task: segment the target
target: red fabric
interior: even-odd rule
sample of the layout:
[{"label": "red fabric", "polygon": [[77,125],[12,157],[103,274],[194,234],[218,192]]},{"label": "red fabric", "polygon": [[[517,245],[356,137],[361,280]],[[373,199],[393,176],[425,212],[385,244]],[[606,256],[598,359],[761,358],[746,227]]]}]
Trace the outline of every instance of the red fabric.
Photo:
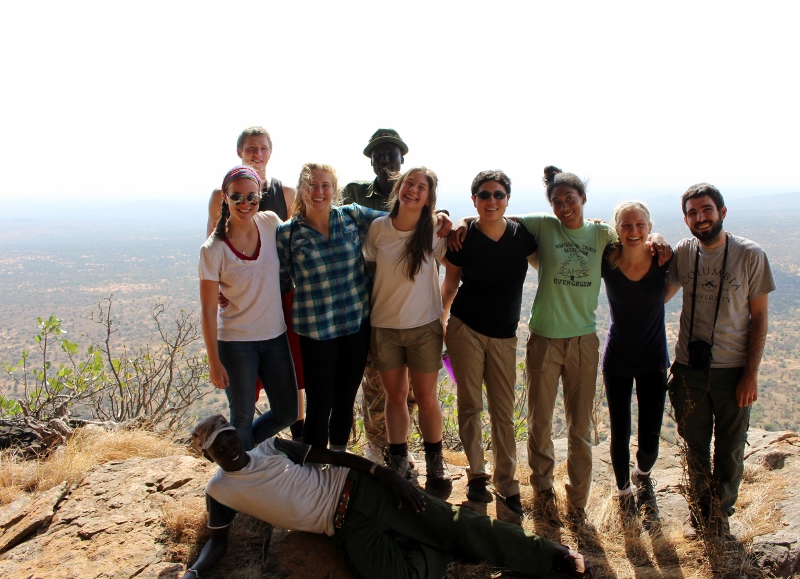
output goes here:
[{"label": "red fabric", "polygon": [[[298,390],[304,389],[304,378],[300,348],[299,336],[292,331],[291,318],[291,311],[294,293],[293,290],[285,294],[281,298],[284,317],[287,328],[287,335],[293,360],[298,388]],[[257,376],[256,385],[256,399],[258,399],[259,391],[263,389],[263,385]]]},{"label": "red fabric", "polygon": [[281,296],[285,322],[287,327],[287,334],[293,359],[297,382],[298,390],[304,389],[304,378],[300,346],[299,335],[292,330],[292,323],[291,314],[294,292],[293,290]]}]

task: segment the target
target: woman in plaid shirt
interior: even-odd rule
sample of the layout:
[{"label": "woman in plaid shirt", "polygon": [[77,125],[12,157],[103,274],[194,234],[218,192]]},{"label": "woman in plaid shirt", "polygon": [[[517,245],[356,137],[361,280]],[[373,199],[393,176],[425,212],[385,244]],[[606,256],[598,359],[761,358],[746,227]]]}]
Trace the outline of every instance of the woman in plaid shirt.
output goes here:
[{"label": "woman in plaid shirt", "polygon": [[291,219],[278,227],[277,244],[282,271],[288,271],[296,287],[292,311],[293,329],[299,335],[306,386],[307,410],[303,439],[306,444],[322,447],[345,451],[352,425],[353,407],[369,348],[370,330],[370,284],[361,248],[372,220],[386,214],[355,204],[340,207],[333,204],[338,188],[336,172],[330,165],[309,163],[302,167]]}]

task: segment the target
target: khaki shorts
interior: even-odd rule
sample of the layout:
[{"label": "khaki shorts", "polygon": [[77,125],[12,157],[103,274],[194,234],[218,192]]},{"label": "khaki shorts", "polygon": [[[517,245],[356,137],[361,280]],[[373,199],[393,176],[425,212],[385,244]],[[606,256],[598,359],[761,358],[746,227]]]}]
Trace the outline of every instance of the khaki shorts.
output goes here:
[{"label": "khaki shorts", "polygon": [[379,371],[388,371],[407,365],[410,371],[421,373],[437,373],[442,367],[442,360],[443,331],[440,319],[438,319],[419,327],[404,329],[381,328],[373,327],[370,344],[373,367]]}]

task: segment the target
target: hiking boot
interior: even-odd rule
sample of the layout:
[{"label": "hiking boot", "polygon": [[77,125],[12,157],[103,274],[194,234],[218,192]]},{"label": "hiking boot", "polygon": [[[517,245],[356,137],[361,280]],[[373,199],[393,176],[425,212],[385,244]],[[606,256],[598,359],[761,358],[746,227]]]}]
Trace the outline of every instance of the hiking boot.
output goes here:
[{"label": "hiking boot", "polygon": [[372,441],[368,441],[366,446],[365,451],[364,457],[372,462],[382,466],[386,464],[385,453],[383,447],[377,443]]},{"label": "hiking boot", "polygon": [[425,453],[426,465],[427,483],[436,486],[451,485],[451,477],[444,460],[442,453]]},{"label": "hiking boot", "polygon": [[479,477],[469,481],[467,485],[467,491],[466,493],[468,500],[478,502],[488,503],[492,502],[493,498],[492,494],[487,490],[488,478],[484,477]]},{"label": "hiking boot", "polygon": [[390,455],[387,466],[408,480],[414,482],[419,474],[414,467],[414,463],[410,459],[409,455],[404,456],[400,455]]},{"label": "hiking boot", "polygon": [[577,531],[582,530],[590,532],[595,532],[595,526],[590,522],[589,522],[584,508],[576,507],[570,505],[568,516],[568,524],[573,531]]},{"label": "hiking boot", "polygon": [[641,511],[643,524],[648,531],[660,524],[660,518],[655,493],[655,489],[656,481],[649,475],[642,475],[634,472],[631,477],[631,481],[636,487],[636,500],[638,508]]},{"label": "hiking boot", "polygon": [[558,527],[562,526],[555,495],[554,490],[550,488],[538,492],[534,505],[534,515],[539,518],[547,524],[554,527]]},{"label": "hiking boot", "polygon": [[519,493],[516,494],[505,497],[505,504],[507,508],[516,514],[521,517],[525,514],[521,502],[521,498]]},{"label": "hiking boot", "polygon": [[631,491],[627,494],[617,497],[618,501],[621,520],[624,529],[630,529],[635,528],[637,516],[637,509],[635,496]]}]

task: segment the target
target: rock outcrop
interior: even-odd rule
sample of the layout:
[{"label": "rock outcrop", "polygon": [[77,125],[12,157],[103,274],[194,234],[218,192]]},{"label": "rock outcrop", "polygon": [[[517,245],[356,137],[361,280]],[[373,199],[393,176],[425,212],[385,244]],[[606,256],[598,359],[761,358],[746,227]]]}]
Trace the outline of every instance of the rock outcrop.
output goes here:
[{"label": "rock outcrop", "polygon": [[[21,578],[96,579],[104,578],[175,579],[184,572],[168,542],[164,525],[164,513],[177,504],[191,500],[202,511],[203,488],[216,467],[205,461],[187,456],[112,462],[99,466],[73,490],[62,485],[33,497],[25,497],[0,508],[0,577],[12,579]],[[253,529],[260,542],[256,549],[263,577],[302,579],[351,579],[356,577],[343,555],[325,537],[264,527]],[[780,510],[773,513],[775,531],[753,537],[750,551],[760,565],[780,577],[790,577],[800,568],[800,487],[790,482],[779,497]],[[771,469],[795,477],[800,470],[800,436],[793,433],[774,433],[752,430],[746,459],[752,473]],[[655,471],[657,496],[664,524],[680,526],[688,516],[688,508],[680,492],[682,473],[677,448],[663,445]],[[604,495],[613,491],[608,442],[594,448],[594,492]],[[455,480],[448,499],[456,504],[465,499],[466,475],[454,455],[450,468]],[[241,555],[231,554],[212,573],[204,574],[204,578],[235,577]],[[513,521],[513,516],[498,500],[488,505],[470,505],[499,518]],[[598,507],[588,513],[602,533],[604,515]],[[557,462],[566,459],[566,441],[556,441]],[[731,519],[734,533],[743,534],[738,514]],[[526,462],[522,443],[519,460],[522,470]],[[525,486],[522,497],[530,499],[531,489]],[[660,571],[669,575],[667,564]],[[681,563],[674,561],[676,571]],[[419,481],[424,483],[424,470]]]}]

